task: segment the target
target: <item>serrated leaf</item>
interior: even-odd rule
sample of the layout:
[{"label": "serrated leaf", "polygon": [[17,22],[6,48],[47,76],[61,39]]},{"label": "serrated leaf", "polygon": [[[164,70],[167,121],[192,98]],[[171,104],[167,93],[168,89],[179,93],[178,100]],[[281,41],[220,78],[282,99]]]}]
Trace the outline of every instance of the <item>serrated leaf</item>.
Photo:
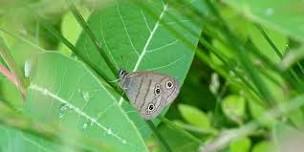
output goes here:
[{"label": "serrated leaf", "polygon": [[[26,114],[37,120],[57,124],[70,130],[81,134],[94,140],[98,140],[112,148],[113,148],[113,151],[147,151],[145,144],[137,129],[118,103],[117,100],[117,95],[108,91],[100,81],[84,64],[57,53],[44,53],[37,56],[34,71],[31,76],[31,83],[28,92],[28,97],[26,103]],[[38,143],[42,145],[44,143]]]}]

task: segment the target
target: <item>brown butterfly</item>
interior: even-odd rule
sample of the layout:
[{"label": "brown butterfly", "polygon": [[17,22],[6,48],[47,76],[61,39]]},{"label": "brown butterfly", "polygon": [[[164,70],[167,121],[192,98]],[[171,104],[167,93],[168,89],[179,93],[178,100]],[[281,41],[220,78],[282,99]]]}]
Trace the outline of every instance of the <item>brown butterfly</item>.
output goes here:
[{"label": "brown butterfly", "polygon": [[124,90],[128,98],[132,104],[134,106],[144,119],[152,119],[159,115],[164,108],[166,106],[173,102],[173,101],[177,96],[179,92],[179,85],[177,80],[167,75],[154,72],[143,71],[141,72],[133,72],[129,73],[123,70],[119,70],[119,79],[120,79],[119,83],[120,87]]}]

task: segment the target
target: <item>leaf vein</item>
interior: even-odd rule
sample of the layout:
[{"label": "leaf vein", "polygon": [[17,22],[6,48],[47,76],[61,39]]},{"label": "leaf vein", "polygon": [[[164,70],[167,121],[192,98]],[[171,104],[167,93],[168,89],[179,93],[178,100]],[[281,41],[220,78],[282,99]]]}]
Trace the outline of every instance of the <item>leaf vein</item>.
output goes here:
[{"label": "leaf vein", "polygon": [[142,15],[146,26],[150,33],[152,32],[152,31],[149,25],[146,17],[143,11],[141,9],[141,15]]},{"label": "leaf vein", "polygon": [[[73,111],[85,118],[97,126],[101,129],[106,132],[111,132],[111,129],[106,127],[101,124],[94,118],[90,116],[77,107],[72,104],[71,103],[56,95],[51,92],[46,88],[41,87],[35,84],[31,84],[29,88],[36,91],[41,93],[42,94],[46,96],[48,96],[63,104],[65,104],[69,106]],[[109,134],[111,135],[115,138],[123,143],[126,143],[126,140],[125,140],[121,137],[114,133]]]},{"label": "leaf vein", "polygon": [[147,51],[147,53],[151,53],[162,49],[168,47],[177,43],[178,41],[179,40],[175,40],[169,43],[164,45],[157,48],[151,49]]},{"label": "leaf vein", "polygon": [[[139,66],[141,63],[145,54],[147,53],[148,47],[149,46],[154,35],[156,31],[160,24],[160,21],[163,17],[168,8],[168,4],[166,4],[163,9],[159,17],[159,18],[155,24],[145,44],[142,51],[141,50],[141,54],[140,54],[136,63],[132,71],[135,72],[139,67]],[[121,106],[123,101],[123,98],[121,97],[118,104]]]},{"label": "leaf vein", "polygon": [[128,38],[129,42],[131,45],[133,49],[137,55],[138,56],[139,56],[139,52],[138,51],[135,47],[130,35],[128,31],[127,27],[125,23],[125,21],[121,13],[120,8],[118,2],[117,5],[116,9],[121,21],[123,25],[124,31],[125,31]]},{"label": "leaf vein", "polygon": [[185,55],[181,57],[180,57],[169,63],[165,65],[161,66],[160,66],[153,68],[148,69],[148,71],[153,71],[165,68],[173,65],[179,61],[183,58],[185,57]]}]

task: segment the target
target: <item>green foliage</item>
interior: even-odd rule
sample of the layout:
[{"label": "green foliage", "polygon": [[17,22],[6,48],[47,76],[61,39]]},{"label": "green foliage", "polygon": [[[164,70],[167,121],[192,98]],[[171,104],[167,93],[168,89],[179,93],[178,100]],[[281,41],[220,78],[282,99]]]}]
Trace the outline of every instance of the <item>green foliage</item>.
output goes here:
[{"label": "green foliage", "polygon": [[88,19],[87,24],[96,36],[95,42],[91,41],[87,33],[84,31],[80,36],[76,46],[80,51],[80,53],[88,57],[93,64],[98,65],[98,70],[101,70],[114,79],[110,71],[107,71],[108,67],[99,54],[94,44],[96,42],[100,44],[113,61],[115,66],[128,71],[134,71],[147,70],[156,71],[173,75],[182,83],[185,78],[193,57],[194,52],[183,44],[180,40],[161,25],[161,21],[170,24],[170,27],[183,33],[194,46],[197,42],[197,39],[201,29],[192,23],[187,21],[183,23],[191,28],[198,34],[194,37],[186,33],[187,29],[185,29],[170,18],[168,14],[172,15],[182,21],[187,19],[175,10],[169,8],[160,1],[150,2],[146,4],[161,18],[157,20],[151,17],[135,4],[127,1],[119,1],[108,4],[103,8],[93,13]]},{"label": "green foliage", "polygon": [[[217,1],[207,0],[156,0],[152,1],[130,0],[80,1],[55,1],[18,0],[0,2],[0,97],[0,151],[143,151],[167,152],[190,151],[264,152],[280,150],[297,142],[290,142],[298,139],[304,124],[303,106],[304,78],[303,52],[304,30],[304,3],[299,0],[272,0],[264,1],[230,0]],[[145,121],[128,102],[119,88],[117,74],[119,68],[130,72],[141,71],[154,71],[174,76],[179,82],[181,87],[179,96],[171,106],[166,108],[156,120]]]},{"label": "green foliage", "polygon": [[233,141],[232,142],[230,145],[230,152],[249,152],[251,144],[251,142],[249,138],[240,138],[242,139],[238,139]]},{"label": "green foliage", "polygon": [[263,34],[257,26],[251,25],[248,27],[249,33],[249,37],[252,42],[256,45],[259,50],[261,50],[261,53],[267,57],[273,62],[275,63],[279,63],[282,55],[285,54],[285,51],[288,46],[288,40],[286,36],[282,34],[275,31],[272,31],[268,29],[264,29],[265,32],[273,42],[276,47],[278,48],[278,52],[270,45],[264,37]]},{"label": "green foliage", "polygon": [[276,120],[275,119],[271,117],[266,117],[265,118],[263,114],[265,114],[267,111],[264,107],[258,104],[254,103],[250,103],[249,106],[249,110],[250,108],[251,115],[254,119],[259,120],[261,117],[264,117],[263,120],[259,122],[266,126],[270,127],[274,124]]},{"label": "green foliage", "polygon": [[[112,145],[115,150],[120,151],[124,150],[131,151],[147,151],[142,138],[134,125],[123,111],[121,106],[119,106],[116,100],[118,96],[108,91],[98,78],[82,64],[72,60],[57,53],[46,53],[35,58],[37,66],[34,69],[31,79],[31,84],[29,87],[28,97],[26,103],[26,114],[39,121],[55,122],[73,131],[77,131],[89,136],[93,139],[99,139],[108,145]],[[60,65],[66,65],[64,66],[60,67]],[[129,131],[122,131],[126,129]]]},{"label": "green foliage", "polygon": [[229,119],[233,120],[234,121],[239,124],[242,124],[245,114],[245,99],[243,97],[235,95],[231,95],[229,96],[228,96],[224,99],[223,100],[222,107],[223,111]]},{"label": "green foliage", "polygon": [[[179,133],[181,132],[171,127],[165,125],[161,125],[159,128],[160,133],[165,137],[168,142],[171,148],[172,146],[172,151],[177,152],[191,151],[195,151],[199,148],[200,144],[199,146],[200,143],[194,140],[188,136],[184,135]],[[164,150],[159,150],[162,151],[166,151]]]},{"label": "green foliage", "polygon": [[179,107],[179,109],[183,118],[190,124],[194,126],[198,127],[204,130],[207,130],[211,128],[210,122],[208,117],[205,113],[194,107],[187,105],[180,104]]},{"label": "green foliage", "polygon": [[267,152],[272,151],[272,144],[270,142],[264,141],[262,142],[261,142],[255,145],[252,151],[253,152]]},{"label": "green foliage", "polygon": [[[98,10],[91,15],[88,20],[87,23],[93,33],[97,33],[94,41],[102,44],[105,51],[110,57],[116,67],[130,71],[139,71],[143,70],[150,71],[156,71],[167,74],[172,75],[179,80],[180,84],[182,84],[185,78],[194,54],[193,50],[185,46],[180,40],[161,25],[161,22],[170,23],[170,27],[182,32],[186,33],[186,29],[179,25],[167,15],[173,15],[179,19],[177,20],[186,20],[184,16],[183,16],[174,9],[170,9],[160,1],[150,2],[146,4],[161,18],[156,20],[132,2],[124,1],[119,1],[117,2],[108,4],[102,9]],[[114,80],[118,78],[109,71],[110,69],[98,53],[98,51],[85,30],[80,36],[76,46],[80,52],[80,53],[89,58],[89,62],[97,66],[97,71],[102,71],[109,77]],[[190,26],[197,34],[197,36],[186,35],[188,40],[192,42],[193,45],[197,43],[197,39],[201,29],[190,22],[186,22],[183,24]],[[144,125],[143,121],[132,113],[130,113],[136,125],[140,128]],[[129,105],[125,105],[126,111],[134,110]],[[147,129],[145,130],[141,129],[142,135],[146,138]],[[121,97],[118,102],[121,104],[125,101]]]},{"label": "green foliage", "polygon": [[[63,17],[61,29],[62,29],[62,35],[66,37],[72,44],[76,44],[78,38],[82,30],[81,26],[77,23],[77,20],[76,20],[71,12],[67,13],[66,13]],[[59,47],[59,50],[68,55],[70,55],[70,50],[63,44],[65,43],[61,43]],[[85,9],[81,9],[80,13],[84,15],[82,16],[87,16],[91,13],[89,11]]]}]

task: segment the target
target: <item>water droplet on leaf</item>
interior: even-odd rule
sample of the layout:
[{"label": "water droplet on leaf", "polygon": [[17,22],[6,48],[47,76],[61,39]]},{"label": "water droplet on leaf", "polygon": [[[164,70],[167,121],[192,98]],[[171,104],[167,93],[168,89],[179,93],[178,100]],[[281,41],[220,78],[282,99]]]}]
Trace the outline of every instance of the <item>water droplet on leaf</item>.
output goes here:
[{"label": "water droplet on leaf", "polygon": [[112,134],[112,130],[110,129],[109,128],[107,132],[110,136]]},{"label": "water droplet on leaf", "polygon": [[67,109],[68,111],[69,107],[67,104],[61,104],[59,108],[59,118],[63,118],[66,111]]},{"label": "water droplet on leaf", "polygon": [[82,127],[82,129],[86,129],[88,127],[88,123],[84,123]]},{"label": "water droplet on leaf", "polygon": [[90,96],[89,92],[85,92],[87,91],[81,93],[83,99],[87,102],[90,100]]}]

